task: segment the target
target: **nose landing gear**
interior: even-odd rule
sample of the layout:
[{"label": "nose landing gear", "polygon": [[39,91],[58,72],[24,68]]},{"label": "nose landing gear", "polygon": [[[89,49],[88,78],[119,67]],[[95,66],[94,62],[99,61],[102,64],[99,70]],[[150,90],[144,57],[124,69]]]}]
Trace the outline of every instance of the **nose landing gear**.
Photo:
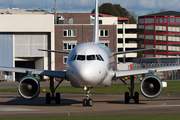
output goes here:
[{"label": "nose landing gear", "polygon": [[91,95],[89,93],[91,88],[84,87],[86,88],[86,99],[83,100],[83,106],[87,106],[92,107],[93,105],[93,101],[90,97]]}]

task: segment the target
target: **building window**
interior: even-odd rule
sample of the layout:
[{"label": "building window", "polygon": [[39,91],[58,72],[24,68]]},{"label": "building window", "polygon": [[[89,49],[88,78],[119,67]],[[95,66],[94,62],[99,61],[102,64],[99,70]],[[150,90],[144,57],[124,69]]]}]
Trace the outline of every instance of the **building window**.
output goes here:
[{"label": "building window", "polygon": [[64,24],[64,20],[58,20],[58,24]]},{"label": "building window", "polygon": [[168,25],[168,32],[171,33],[179,33],[180,31],[180,25]]},{"label": "building window", "polygon": [[156,48],[157,48],[156,52],[167,52],[167,45],[165,44],[156,44]]},{"label": "building window", "polygon": [[168,18],[168,23],[175,23],[175,18]]},{"label": "building window", "polygon": [[157,23],[167,23],[167,18],[156,18],[155,21]]},{"label": "building window", "polygon": [[63,50],[71,50],[76,46],[77,42],[78,41],[64,41],[63,44]]},{"label": "building window", "polygon": [[157,44],[159,42],[167,42],[167,35],[163,35],[159,34],[161,35],[156,35],[156,40]]},{"label": "building window", "polygon": [[99,20],[99,24],[102,24],[102,20]]},{"label": "building window", "polygon": [[168,44],[168,52],[179,52],[180,50],[180,44]]},{"label": "building window", "polygon": [[145,18],[145,23],[154,23],[154,18],[147,18],[146,20]]},{"label": "building window", "polygon": [[176,23],[180,23],[180,18],[176,18]]},{"label": "building window", "polygon": [[63,64],[67,64],[67,58],[69,57],[65,56],[63,58]]},{"label": "building window", "polygon": [[154,35],[146,35],[145,38],[146,39],[145,42],[148,43],[154,43]]},{"label": "building window", "polygon": [[166,33],[167,31],[166,25],[157,25],[155,26],[156,32],[157,33]]},{"label": "building window", "polygon": [[139,33],[144,33],[144,25],[139,25]]},{"label": "building window", "polygon": [[154,33],[154,25],[146,25],[145,28],[145,33]]},{"label": "building window", "polygon": [[70,18],[69,20],[69,24],[73,24],[73,18]]},{"label": "building window", "polygon": [[105,37],[109,36],[109,31],[107,30],[99,30],[99,36],[101,37]]},{"label": "building window", "polygon": [[100,41],[100,43],[106,45],[108,48],[109,46],[109,41]]},{"label": "building window", "polygon": [[180,34],[169,34],[168,37],[168,42],[180,42]]},{"label": "building window", "polygon": [[76,30],[63,30],[63,36],[66,37],[75,37],[76,35]]},{"label": "building window", "polygon": [[141,17],[138,21],[139,24],[144,24],[144,19],[142,18]]}]

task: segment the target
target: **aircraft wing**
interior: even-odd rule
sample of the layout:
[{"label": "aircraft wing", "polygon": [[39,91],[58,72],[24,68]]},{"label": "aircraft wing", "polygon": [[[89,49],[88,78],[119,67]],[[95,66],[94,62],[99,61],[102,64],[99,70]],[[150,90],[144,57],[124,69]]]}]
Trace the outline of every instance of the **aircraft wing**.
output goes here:
[{"label": "aircraft wing", "polygon": [[4,67],[0,66],[0,71],[14,72],[23,73],[28,73],[42,75],[47,76],[51,76],[61,78],[67,78],[66,75],[67,71],[60,71],[48,70],[44,70],[34,69],[24,68],[10,67]]},{"label": "aircraft wing", "polygon": [[71,52],[66,51],[62,51],[52,50],[39,49],[37,50],[41,51],[51,52],[60,53],[69,54]]},{"label": "aircraft wing", "polygon": [[156,48],[150,48],[148,49],[143,49],[133,50],[125,51],[117,52],[113,52],[113,55],[122,54],[132,53],[136,52],[143,51],[156,50]]},{"label": "aircraft wing", "polygon": [[174,70],[178,70],[179,73],[180,67],[180,66],[176,65],[178,66],[166,66],[162,67],[148,68],[140,69],[126,70],[118,70],[114,71],[115,73],[115,78],[119,78],[127,76],[136,75],[145,74],[153,72],[154,73],[155,72],[170,71]]}]

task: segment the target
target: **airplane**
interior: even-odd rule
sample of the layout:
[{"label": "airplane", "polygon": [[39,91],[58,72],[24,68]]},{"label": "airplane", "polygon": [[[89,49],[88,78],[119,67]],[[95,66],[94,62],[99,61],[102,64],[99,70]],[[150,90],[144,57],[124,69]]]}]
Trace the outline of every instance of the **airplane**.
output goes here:
[{"label": "airplane", "polygon": [[[149,49],[145,49],[126,51],[116,52],[112,52],[106,45],[100,44],[99,39],[99,27],[98,4],[98,0],[95,0],[95,10],[94,33],[94,39],[92,43],[88,42],[89,43],[83,43],[78,45],[70,52],[64,51],[50,50],[38,49],[41,51],[51,52],[62,53],[68,54],[67,65],[67,71],[46,70],[32,69],[27,68],[7,67],[0,67],[0,71],[16,72],[21,73],[26,73],[26,76],[20,79],[18,85],[18,91],[21,96],[26,99],[29,100],[36,98],[40,92],[40,81],[42,78],[42,76],[50,76],[50,83],[49,88],[50,86],[51,94],[46,92],[46,104],[50,104],[51,100],[55,100],[56,104],[60,104],[60,93],[56,93],[55,97],[55,91],[60,84],[64,80],[68,80],[73,87],[79,88],[83,88],[86,92],[86,98],[82,102],[84,106],[93,106],[93,101],[90,97],[90,89],[96,88],[107,87],[111,85],[111,80],[121,79],[122,82],[129,88],[129,92],[125,92],[125,103],[129,103],[130,99],[133,99],[135,103],[139,103],[139,93],[134,91],[134,75],[139,75],[150,74],[143,78],[140,84],[140,88],[141,92],[145,97],[150,98],[154,98],[158,96],[161,92],[162,88],[162,81],[156,76],[151,73],[174,70],[179,70],[180,66],[168,66],[164,67],[150,68],[131,70],[113,70],[114,64],[115,64],[114,60],[114,56],[118,54],[125,54],[134,52],[151,50],[155,50],[155,48]],[[130,88],[122,78],[127,76],[131,76],[130,83]],[[59,78],[61,79],[56,87],[54,85],[54,78]],[[34,75],[36,74],[41,76],[39,81]]]}]

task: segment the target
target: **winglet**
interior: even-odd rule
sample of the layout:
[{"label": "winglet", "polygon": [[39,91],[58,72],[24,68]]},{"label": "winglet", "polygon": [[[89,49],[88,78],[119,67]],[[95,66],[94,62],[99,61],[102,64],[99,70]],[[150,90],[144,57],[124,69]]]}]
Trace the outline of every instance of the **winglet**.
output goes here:
[{"label": "winglet", "polygon": [[95,15],[94,28],[94,38],[93,43],[99,43],[99,17],[98,4],[98,0],[95,0]]}]

